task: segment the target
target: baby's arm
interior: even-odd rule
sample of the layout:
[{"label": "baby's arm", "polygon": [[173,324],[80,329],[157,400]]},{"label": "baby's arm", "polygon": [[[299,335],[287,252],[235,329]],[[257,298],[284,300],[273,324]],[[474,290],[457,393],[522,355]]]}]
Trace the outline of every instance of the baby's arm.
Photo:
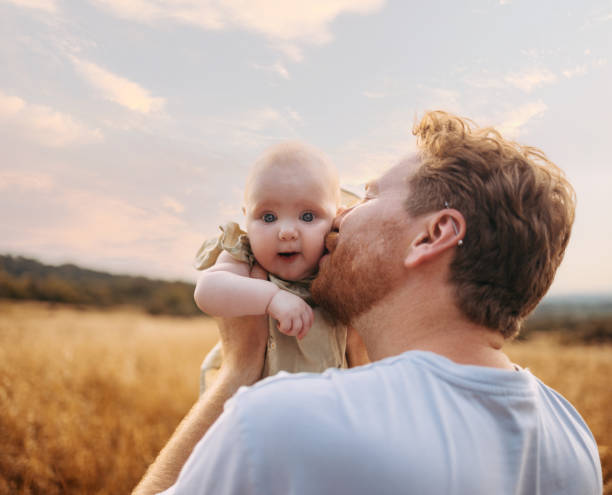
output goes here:
[{"label": "baby's arm", "polygon": [[266,280],[251,278],[250,268],[247,263],[236,260],[228,253],[223,251],[213,266],[202,272],[197,282],[194,297],[197,306],[204,312],[214,316],[225,317],[234,317],[250,315],[261,315],[266,313],[266,309],[272,298],[279,289],[272,283]]},{"label": "baby's arm", "polygon": [[203,272],[197,282],[194,297],[197,306],[204,312],[214,316],[225,317],[232,317],[268,314],[279,321],[279,330],[285,334],[302,338],[312,325],[313,317],[311,308],[299,297],[281,289],[271,282],[256,278],[251,278],[251,272],[248,264],[236,260],[228,253],[222,252],[214,265]]}]

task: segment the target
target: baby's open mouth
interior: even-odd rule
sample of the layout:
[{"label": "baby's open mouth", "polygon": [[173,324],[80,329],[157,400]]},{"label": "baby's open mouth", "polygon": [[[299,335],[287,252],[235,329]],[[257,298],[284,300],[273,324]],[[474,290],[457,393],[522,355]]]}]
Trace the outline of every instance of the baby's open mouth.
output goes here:
[{"label": "baby's open mouth", "polygon": [[279,255],[283,257],[289,258],[300,253],[296,252],[280,252]]}]

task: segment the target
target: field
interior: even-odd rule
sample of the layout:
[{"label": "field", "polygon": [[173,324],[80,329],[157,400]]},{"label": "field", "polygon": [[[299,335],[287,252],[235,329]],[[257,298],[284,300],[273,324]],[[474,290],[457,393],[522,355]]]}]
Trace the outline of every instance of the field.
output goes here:
[{"label": "field", "polygon": [[[199,363],[216,339],[215,325],[207,318],[152,317],[134,310],[99,311],[38,303],[0,302],[0,494],[128,494],[197,396]],[[508,351],[514,361],[525,367],[566,396],[586,419],[598,442],[604,471],[605,494],[612,495],[612,398],[609,381],[612,371],[612,346],[562,346],[554,334],[532,337],[528,342],[509,345]]]}]

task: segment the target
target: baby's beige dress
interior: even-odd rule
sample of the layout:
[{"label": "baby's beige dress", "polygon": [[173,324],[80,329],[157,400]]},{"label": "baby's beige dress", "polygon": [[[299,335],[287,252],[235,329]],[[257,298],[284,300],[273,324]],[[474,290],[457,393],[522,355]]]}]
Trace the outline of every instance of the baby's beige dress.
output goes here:
[{"label": "baby's beige dress", "polygon": [[[278,330],[277,322],[269,316],[269,333],[262,377],[272,376],[281,371],[293,373],[300,372],[321,372],[330,367],[346,368],[346,341],[347,331],[345,326],[332,324],[322,310],[314,304],[310,296],[310,285],[314,277],[296,281],[285,281],[269,273],[268,279],[282,289],[290,292],[302,298],[313,308],[314,322],[306,336],[301,340],[285,335]],[[205,241],[196,254],[195,267],[199,270],[204,270],[214,265],[221,252],[226,251],[237,260],[248,264],[251,268],[255,261],[247,235],[236,223],[231,222],[219,227],[222,232],[218,237]],[[202,394],[216,374],[222,363],[222,355],[220,342],[205,357],[201,367],[200,384],[200,394]]]}]

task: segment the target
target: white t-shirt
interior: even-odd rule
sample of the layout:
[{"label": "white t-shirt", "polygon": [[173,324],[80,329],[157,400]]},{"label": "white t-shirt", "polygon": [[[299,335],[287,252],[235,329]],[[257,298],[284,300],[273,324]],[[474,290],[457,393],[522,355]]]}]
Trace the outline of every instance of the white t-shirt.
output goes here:
[{"label": "white t-shirt", "polygon": [[348,370],[329,370],[322,374],[281,374],[239,391],[226,405],[224,413],[197,445],[176,482],[165,494],[356,494],[507,494],[602,495],[602,476],[597,447],[590,431],[575,409],[559,394],[539,381],[527,370],[513,371],[457,364],[439,355],[421,351],[411,351],[369,365]]}]

